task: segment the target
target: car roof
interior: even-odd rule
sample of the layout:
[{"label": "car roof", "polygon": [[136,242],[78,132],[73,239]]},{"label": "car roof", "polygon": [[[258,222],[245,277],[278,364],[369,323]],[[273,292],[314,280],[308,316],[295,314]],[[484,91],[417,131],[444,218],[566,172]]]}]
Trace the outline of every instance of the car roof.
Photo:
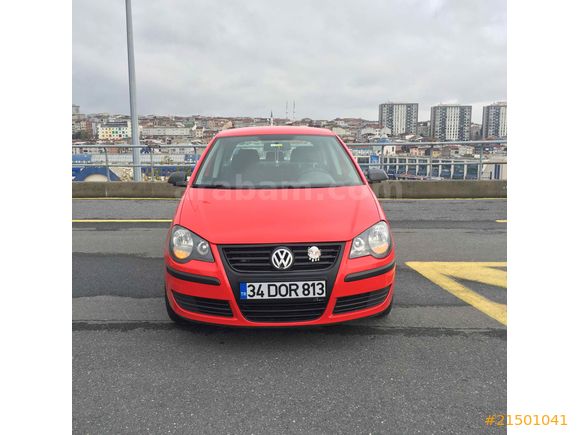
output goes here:
[{"label": "car roof", "polygon": [[293,135],[311,135],[332,136],[336,136],[335,133],[330,130],[322,128],[317,128],[302,126],[268,126],[264,127],[250,127],[229,129],[219,132],[216,136],[216,138],[225,137],[244,136],[267,135],[282,135],[286,134]]}]

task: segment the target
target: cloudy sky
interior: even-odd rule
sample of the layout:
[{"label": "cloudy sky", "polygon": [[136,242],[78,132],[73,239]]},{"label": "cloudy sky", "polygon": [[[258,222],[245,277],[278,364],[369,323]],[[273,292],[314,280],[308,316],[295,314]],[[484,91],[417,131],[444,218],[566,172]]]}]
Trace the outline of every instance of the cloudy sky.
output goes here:
[{"label": "cloudy sky", "polygon": [[[429,106],[441,103],[460,103],[474,105],[473,122],[481,122],[481,105],[506,98],[506,0],[243,0],[133,0],[133,16],[138,114],[157,114],[235,116],[268,116],[272,109],[276,117],[284,117],[286,101],[296,100],[296,118],[331,119],[337,117],[378,118],[378,103],[389,101],[419,102],[419,120],[429,119]],[[73,102],[80,105],[82,112],[129,113],[125,16],[125,2],[121,0],[73,0]]]}]

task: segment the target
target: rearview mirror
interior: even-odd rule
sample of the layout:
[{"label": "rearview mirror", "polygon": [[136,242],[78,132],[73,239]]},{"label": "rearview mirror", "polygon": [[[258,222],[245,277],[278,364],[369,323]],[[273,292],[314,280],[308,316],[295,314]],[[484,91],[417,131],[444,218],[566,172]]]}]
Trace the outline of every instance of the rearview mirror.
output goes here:
[{"label": "rearview mirror", "polygon": [[387,174],[383,169],[373,168],[369,168],[367,174],[367,179],[369,183],[378,182],[380,182],[388,179],[388,175]]},{"label": "rearview mirror", "polygon": [[182,171],[177,171],[179,172],[172,172],[168,178],[167,182],[175,186],[182,187],[188,186],[187,185],[189,175]]}]

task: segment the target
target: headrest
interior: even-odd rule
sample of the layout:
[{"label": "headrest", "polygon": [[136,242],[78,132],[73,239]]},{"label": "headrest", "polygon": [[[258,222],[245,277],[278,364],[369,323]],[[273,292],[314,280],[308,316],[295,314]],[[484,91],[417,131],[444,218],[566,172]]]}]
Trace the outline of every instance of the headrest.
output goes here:
[{"label": "headrest", "polygon": [[311,146],[305,147],[298,147],[293,149],[291,153],[291,158],[289,159],[293,162],[301,163],[302,162],[312,162],[312,163],[320,161],[320,156],[318,151],[315,147]]},{"label": "headrest", "polygon": [[251,164],[259,161],[259,157],[257,149],[239,149],[232,159],[231,166],[232,170],[241,170],[247,168]]}]

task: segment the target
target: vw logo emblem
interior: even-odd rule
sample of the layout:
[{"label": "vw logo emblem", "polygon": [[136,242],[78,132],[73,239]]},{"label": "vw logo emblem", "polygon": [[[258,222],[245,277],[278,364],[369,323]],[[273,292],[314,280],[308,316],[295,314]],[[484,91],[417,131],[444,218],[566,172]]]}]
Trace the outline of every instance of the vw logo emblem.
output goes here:
[{"label": "vw logo emblem", "polygon": [[274,267],[278,269],[283,270],[288,269],[293,263],[294,257],[291,251],[287,248],[278,248],[272,253],[271,260]]}]

